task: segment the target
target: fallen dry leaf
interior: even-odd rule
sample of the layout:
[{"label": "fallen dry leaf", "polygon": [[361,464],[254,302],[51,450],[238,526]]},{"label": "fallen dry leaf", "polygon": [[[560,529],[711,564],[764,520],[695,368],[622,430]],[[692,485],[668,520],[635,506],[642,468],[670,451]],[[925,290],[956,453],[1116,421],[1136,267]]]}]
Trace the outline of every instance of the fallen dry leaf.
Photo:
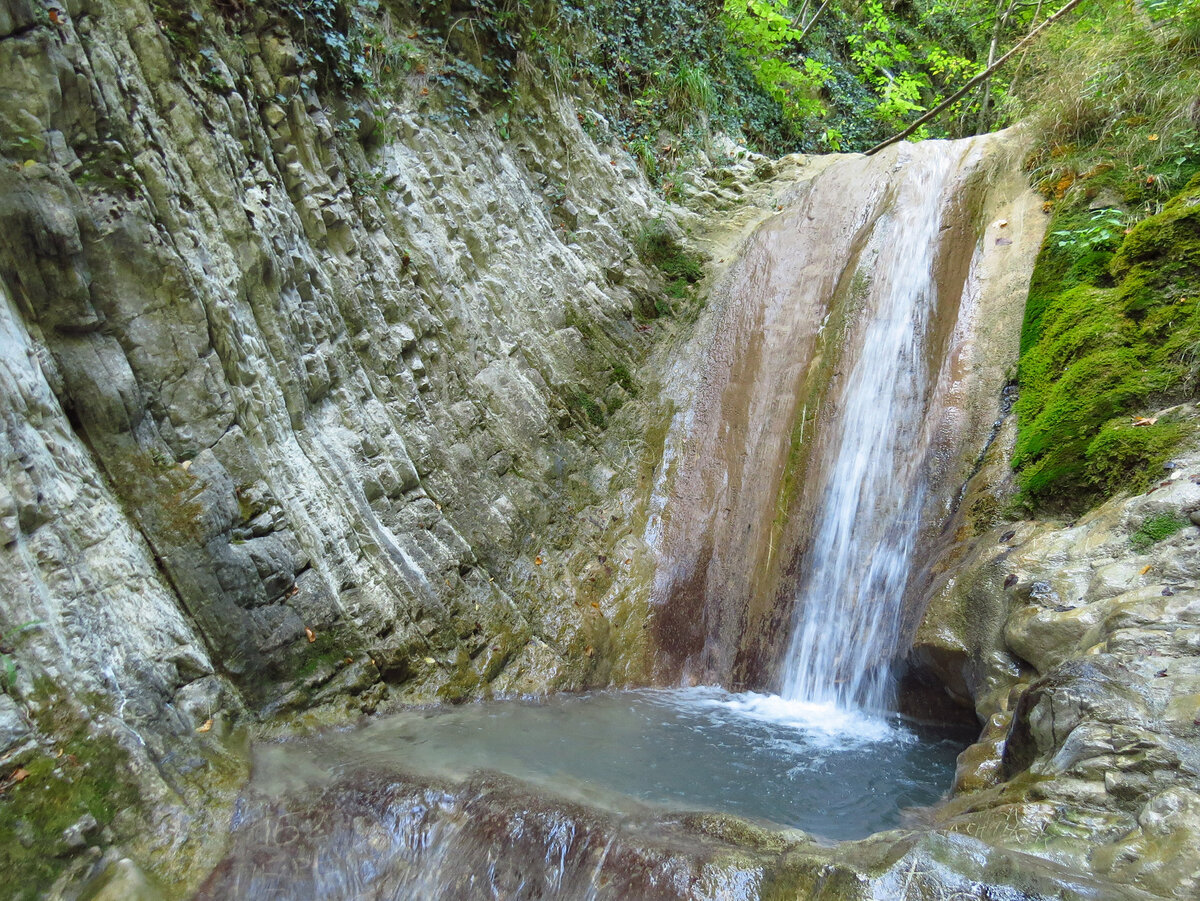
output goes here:
[{"label": "fallen dry leaf", "polygon": [[202,725],[196,729],[196,732],[201,733],[207,733],[212,729],[214,721],[212,717],[209,717]]},{"label": "fallen dry leaf", "polygon": [[311,643],[315,642],[316,636],[312,629],[308,627],[305,627],[305,632],[308,642]]},{"label": "fallen dry leaf", "polygon": [[9,780],[13,783],[19,783],[24,781],[29,776],[29,772],[25,769],[19,766],[11,775]]},{"label": "fallen dry leaf", "polygon": [[589,645],[584,652],[585,656],[589,658],[593,657],[595,652],[594,647]]},{"label": "fallen dry leaf", "polygon": [[540,556],[536,556],[534,562],[535,565],[539,566],[543,564],[543,558]]},{"label": "fallen dry leaf", "polygon": [[1132,423],[1134,427],[1140,427],[1153,426],[1157,421],[1157,417],[1134,417]]},{"label": "fallen dry leaf", "polygon": [[1151,564],[1147,564],[1140,570],[1139,575],[1145,575],[1151,568]]}]

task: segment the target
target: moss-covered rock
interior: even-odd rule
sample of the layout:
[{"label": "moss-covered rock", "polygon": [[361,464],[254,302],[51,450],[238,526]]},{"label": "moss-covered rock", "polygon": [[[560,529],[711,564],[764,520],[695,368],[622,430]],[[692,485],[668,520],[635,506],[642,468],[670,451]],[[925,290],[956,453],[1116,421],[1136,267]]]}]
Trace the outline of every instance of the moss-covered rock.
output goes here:
[{"label": "moss-covered rock", "polygon": [[76,853],[101,841],[101,833],[106,833],[110,842],[114,836],[110,829],[120,812],[139,804],[139,794],[127,766],[127,754],[111,737],[93,732],[84,721],[61,706],[46,706],[38,720],[39,730],[62,737],[52,745],[40,746],[23,765],[5,773],[0,791],[0,835],[7,837],[0,844],[0,864],[14,899],[37,899],[69,864]]},{"label": "moss-covered rock", "polygon": [[1155,468],[1167,460],[1188,429],[1179,422],[1147,420],[1134,429],[1131,419],[1186,396],[1195,386],[1197,349],[1200,345],[1200,179],[1194,177],[1161,211],[1132,227],[1116,247],[1092,234],[1088,212],[1077,207],[1057,215],[1035,271],[1023,328],[1018,411],[1020,430],[1013,458],[1026,499],[1039,507],[1080,509],[1123,488],[1146,489]]}]

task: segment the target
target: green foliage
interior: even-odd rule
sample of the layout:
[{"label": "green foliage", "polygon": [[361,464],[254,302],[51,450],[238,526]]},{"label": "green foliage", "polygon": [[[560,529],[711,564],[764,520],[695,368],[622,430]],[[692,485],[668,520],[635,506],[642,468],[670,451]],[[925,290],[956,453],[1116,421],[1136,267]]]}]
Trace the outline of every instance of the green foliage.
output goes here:
[{"label": "green foliage", "polygon": [[684,126],[689,118],[699,112],[708,115],[717,107],[717,95],[709,75],[702,67],[685,62],[680,62],[671,78],[667,88],[667,100],[669,108],[675,113],[677,125]]},{"label": "green foliage", "polygon": [[1060,207],[1036,265],[1023,329],[1019,376],[1021,395],[1016,407],[1019,429],[1013,460],[1026,498],[1037,506],[1078,509],[1123,489],[1145,490],[1156,471],[1190,432],[1185,424],[1168,418],[1134,428],[1130,418],[1191,395],[1200,379],[1200,179],[1198,175],[1158,212],[1117,236],[1106,211],[1099,221],[1084,205],[1086,195]]},{"label": "green foliage", "polygon": [[364,34],[360,23],[367,21],[379,11],[379,0],[246,0],[246,7],[260,6],[271,16],[283,22],[306,53],[301,64],[311,64],[326,81],[344,87],[361,87],[371,79],[372,71],[366,60]]},{"label": "green foliage", "polygon": [[1086,251],[1101,249],[1113,250],[1119,243],[1125,231],[1126,216],[1122,211],[1115,209],[1101,209],[1092,212],[1090,225],[1074,229],[1061,229],[1050,233],[1059,248],[1078,247]]},{"label": "green foliage", "polygon": [[788,0],[724,0],[724,20],[739,53],[758,84],[779,105],[788,120],[799,121],[823,114],[824,107],[819,98],[820,90],[831,74],[828,67],[811,58],[795,60],[786,53],[802,36],[786,13]]},{"label": "green foliage", "polygon": [[[852,49],[851,57],[880,97],[873,114],[893,127],[902,125],[908,115],[924,112],[925,108],[920,102],[923,93],[931,87],[928,77],[922,71],[903,68],[913,62],[913,54],[905,43],[898,40],[896,24],[884,11],[878,0],[868,0],[864,7],[866,18],[862,32],[848,36],[847,41]],[[938,47],[937,64],[944,70],[948,68],[943,50]]]},{"label": "green foliage", "polygon": [[1091,0],[1039,39],[1025,56],[1023,80],[1013,87],[1007,106],[1009,114],[1027,121],[1037,149],[1030,162],[1036,180],[1049,199],[1060,200],[1067,194],[1111,189],[1139,213],[1153,212],[1159,202],[1176,191],[1200,166],[1200,142],[1194,119],[1195,86],[1200,80],[1200,7],[1198,0],[1162,0],[1157,25],[1120,0]]},{"label": "green foliage", "polygon": [[1146,551],[1154,544],[1175,534],[1188,525],[1188,520],[1175,514],[1160,514],[1152,517],[1148,517],[1136,531],[1130,535],[1130,543],[1134,550],[1140,553]]}]

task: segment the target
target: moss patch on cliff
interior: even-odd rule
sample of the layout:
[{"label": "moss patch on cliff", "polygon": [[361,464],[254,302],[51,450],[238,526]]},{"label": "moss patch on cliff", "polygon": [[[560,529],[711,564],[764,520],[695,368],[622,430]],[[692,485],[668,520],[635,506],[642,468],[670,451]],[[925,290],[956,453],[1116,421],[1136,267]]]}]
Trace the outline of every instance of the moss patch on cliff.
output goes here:
[{"label": "moss patch on cliff", "polygon": [[109,737],[92,733],[87,725],[64,705],[47,705],[36,719],[41,733],[59,737],[52,747],[43,747],[25,764],[6,774],[0,785],[0,846],[0,864],[14,899],[36,899],[47,889],[71,861],[72,856],[88,844],[96,844],[103,830],[112,825],[119,812],[137,805],[141,799],[127,767],[128,755]]},{"label": "moss patch on cliff", "polygon": [[1019,432],[1013,458],[1025,500],[1035,506],[1070,510],[1085,507],[1121,489],[1144,490],[1189,430],[1183,422],[1149,416],[1152,411],[1191,394],[1200,374],[1200,176],[1195,176],[1157,212],[1125,230],[1101,231],[1096,211],[1087,209],[1087,196],[1082,193],[1056,214],[1035,269],[1022,334],[1020,366]]},{"label": "moss patch on cliff", "polygon": [[1130,537],[1130,543],[1136,552],[1144,552],[1154,544],[1175,534],[1188,525],[1188,520],[1178,515],[1168,513],[1148,518],[1142,524]]}]

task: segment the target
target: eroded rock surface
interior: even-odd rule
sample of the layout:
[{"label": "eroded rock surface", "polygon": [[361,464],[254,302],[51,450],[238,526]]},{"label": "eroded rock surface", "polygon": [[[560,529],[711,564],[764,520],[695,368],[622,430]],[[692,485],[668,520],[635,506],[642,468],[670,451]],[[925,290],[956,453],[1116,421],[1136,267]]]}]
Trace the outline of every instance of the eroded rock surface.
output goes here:
[{"label": "eroded rock surface", "polygon": [[[913,653],[942,676],[951,691],[973,705],[986,724],[982,739],[960,758],[956,795],[938,815],[942,825],[1005,847],[1018,848],[1161,896],[1193,898],[1200,885],[1200,680],[1200,533],[1188,515],[1200,506],[1200,453],[1179,455],[1150,493],[1110,501],[1073,523],[1030,522],[998,525],[963,545],[964,560],[942,575]],[[988,480],[985,466],[983,482],[1003,494],[1006,478]],[[1189,406],[1174,415],[1195,417]]]}]

